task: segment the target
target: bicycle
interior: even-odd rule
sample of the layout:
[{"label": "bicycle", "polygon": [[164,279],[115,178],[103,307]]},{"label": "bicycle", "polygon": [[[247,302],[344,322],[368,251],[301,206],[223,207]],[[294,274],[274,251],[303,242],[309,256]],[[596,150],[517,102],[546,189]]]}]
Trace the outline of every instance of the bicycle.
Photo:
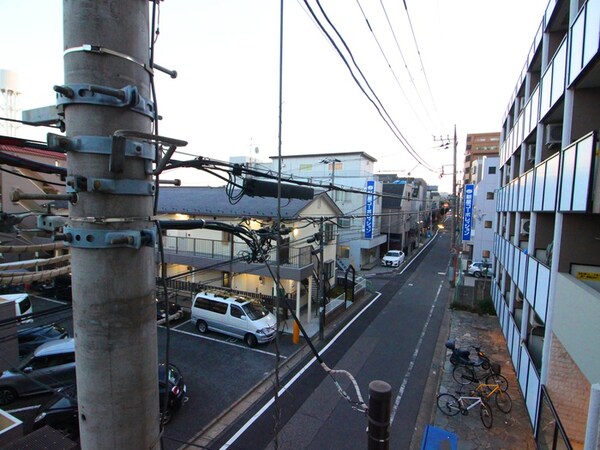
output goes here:
[{"label": "bicycle", "polygon": [[483,397],[489,402],[489,400],[493,395],[495,400],[496,405],[500,411],[506,414],[510,412],[512,408],[512,400],[508,392],[503,391],[498,384],[488,384],[480,383],[477,387],[474,392]]},{"label": "bicycle", "polygon": [[468,415],[469,410],[480,404],[480,418],[485,428],[491,428],[493,424],[493,416],[491,408],[481,396],[464,396],[457,392],[461,396],[457,397],[451,394],[446,393],[437,395],[437,408],[444,414],[450,416],[456,416],[459,412],[463,415]]},{"label": "bicycle", "polygon": [[[462,365],[468,364],[472,362],[470,359],[470,350],[463,348],[457,348],[454,339],[446,342],[445,346],[452,351],[450,358],[450,362],[453,366]],[[489,358],[481,349],[481,347],[472,345],[470,348],[473,348],[476,352],[478,358],[481,363],[481,367],[485,370],[489,370],[491,367],[491,362]]]},{"label": "bicycle", "polygon": [[[476,362],[478,363],[471,362],[467,364],[458,365],[453,369],[452,376],[455,381],[461,385],[467,385],[473,383],[480,384],[482,380],[486,384],[492,385],[493,384],[497,384],[503,392],[506,392],[508,388],[508,382],[506,378],[494,371],[491,364],[487,370],[482,366],[483,361]],[[486,372],[481,373],[476,370],[480,367]]]}]

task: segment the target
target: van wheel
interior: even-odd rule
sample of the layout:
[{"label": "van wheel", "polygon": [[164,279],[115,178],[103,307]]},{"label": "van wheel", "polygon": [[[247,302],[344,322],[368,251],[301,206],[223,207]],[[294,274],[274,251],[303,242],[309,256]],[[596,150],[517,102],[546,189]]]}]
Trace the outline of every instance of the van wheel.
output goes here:
[{"label": "van wheel", "polygon": [[6,405],[11,403],[16,400],[17,396],[15,391],[13,389],[6,387],[2,387],[4,388],[0,388],[0,405]]},{"label": "van wheel", "polygon": [[245,342],[247,346],[252,347],[254,347],[258,344],[256,336],[252,334],[247,334],[244,339]]},{"label": "van wheel", "polygon": [[206,322],[202,320],[198,320],[196,324],[197,329],[199,332],[203,334],[207,332],[208,331],[208,327]]},{"label": "van wheel", "polygon": [[481,272],[477,271],[473,273],[474,277],[479,278],[483,277],[482,276]]}]

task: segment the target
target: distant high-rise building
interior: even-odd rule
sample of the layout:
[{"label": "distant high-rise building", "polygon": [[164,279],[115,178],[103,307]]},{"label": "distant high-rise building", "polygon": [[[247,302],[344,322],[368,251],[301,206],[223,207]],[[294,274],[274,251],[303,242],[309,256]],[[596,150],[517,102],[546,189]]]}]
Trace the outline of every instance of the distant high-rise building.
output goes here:
[{"label": "distant high-rise building", "polygon": [[486,156],[498,156],[499,152],[499,148],[500,132],[492,132],[490,133],[479,133],[467,134],[465,151],[463,185],[475,183],[476,176],[473,172],[474,162]]}]

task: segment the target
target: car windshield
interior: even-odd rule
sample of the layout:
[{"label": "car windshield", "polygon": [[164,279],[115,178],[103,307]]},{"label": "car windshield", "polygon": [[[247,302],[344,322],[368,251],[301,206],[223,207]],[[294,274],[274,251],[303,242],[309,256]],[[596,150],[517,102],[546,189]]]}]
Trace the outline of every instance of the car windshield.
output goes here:
[{"label": "car windshield", "polygon": [[242,308],[248,317],[252,320],[257,320],[267,316],[268,312],[263,306],[257,303],[248,303],[242,306]]},{"label": "car windshield", "polygon": [[400,256],[400,252],[398,251],[388,251],[385,256],[398,257]]}]

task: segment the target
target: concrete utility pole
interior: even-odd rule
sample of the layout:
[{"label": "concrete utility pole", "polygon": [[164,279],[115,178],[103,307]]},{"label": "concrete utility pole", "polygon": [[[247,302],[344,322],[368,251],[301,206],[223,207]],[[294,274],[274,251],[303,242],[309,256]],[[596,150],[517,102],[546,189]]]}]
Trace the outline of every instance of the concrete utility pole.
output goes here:
[{"label": "concrete utility pole", "polygon": [[319,244],[320,264],[319,277],[319,302],[320,306],[319,311],[319,336],[320,340],[324,340],[325,314],[325,277],[324,254],[324,219],[322,216],[320,219],[319,233],[320,237]]},{"label": "concrete utility pole", "polygon": [[77,193],[77,202],[69,205],[69,226],[64,230],[71,249],[74,330],[76,345],[78,398],[82,449],[154,449],[159,447],[159,420],[155,286],[154,227],[150,219],[153,213],[151,163],[155,146],[126,134],[112,138],[116,130],[130,130],[150,134],[153,115],[150,100],[150,77],[143,65],[149,62],[149,1],[64,0],[65,85],[56,88],[65,110],[65,122],[68,139],[58,141],[68,152],[68,189]]},{"label": "concrete utility pole", "polygon": [[458,205],[456,196],[457,192],[456,189],[457,149],[457,144],[456,125],[454,125],[453,150],[453,180],[452,185],[453,203],[452,210],[453,208],[452,221],[452,234],[451,241],[453,250],[455,251],[456,241],[456,234],[457,226],[456,222],[457,212],[457,207]]}]

